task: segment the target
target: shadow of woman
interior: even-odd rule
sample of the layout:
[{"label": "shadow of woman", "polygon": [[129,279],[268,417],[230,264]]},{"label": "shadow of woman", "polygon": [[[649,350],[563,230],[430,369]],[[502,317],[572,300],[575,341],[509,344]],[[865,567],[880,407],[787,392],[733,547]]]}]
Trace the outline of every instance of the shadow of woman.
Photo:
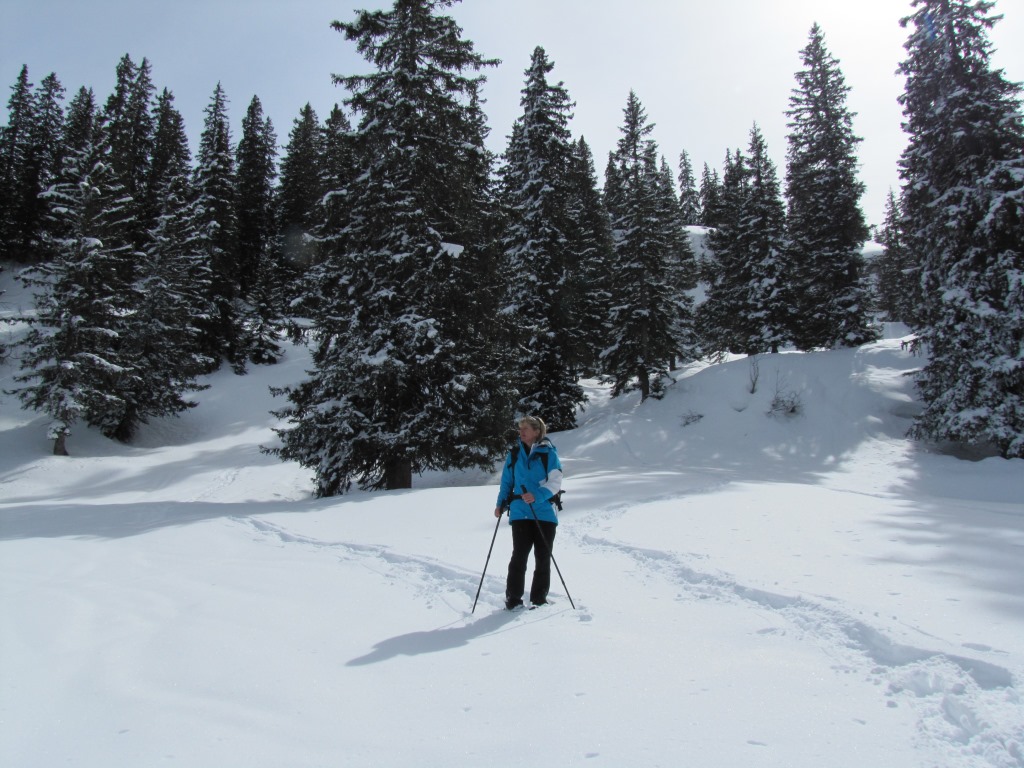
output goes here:
[{"label": "shadow of woman", "polygon": [[384,640],[376,644],[370,653],[347,662],[346,666],[364,666],[381,662],[400,656],[413,656],[441,652],[465,646],[472,640],[495,632],[516,619],[520,612],[501,610],[467,624],[454,626],[450,625],[433,630],[409,633]]}]

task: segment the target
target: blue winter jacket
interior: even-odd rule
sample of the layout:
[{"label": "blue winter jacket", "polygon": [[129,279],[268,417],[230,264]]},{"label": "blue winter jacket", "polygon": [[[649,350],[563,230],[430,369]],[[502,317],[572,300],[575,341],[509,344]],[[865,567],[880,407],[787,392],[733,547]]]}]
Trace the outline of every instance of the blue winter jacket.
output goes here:
[{"label": "blue winter jacket", "polygon": [[[560,491],[563,474],[556,447],[546,438],[533,446],[532,451],[520,441],[518,453],[513,467],[511,450],[506,457],[502,474],[497,506],[502,506],[511,494],[519,495],[523,493],[522,485],[537,498],[532,507],[538,519],[558,524],[554,506],[550,500]],[[510,504],[509,521],[534,519],[529,504],[517,498]],[[545,469],[542,453],[547,453],[547,465]]]}]

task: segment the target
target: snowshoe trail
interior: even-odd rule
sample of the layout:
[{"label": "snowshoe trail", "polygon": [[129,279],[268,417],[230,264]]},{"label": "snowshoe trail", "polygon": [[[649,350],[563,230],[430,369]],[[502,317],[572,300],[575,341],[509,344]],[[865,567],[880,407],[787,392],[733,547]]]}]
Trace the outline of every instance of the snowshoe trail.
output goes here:
[{"label": "snowshoe trail", "polygon": [[[833,668],[837,673],[856,675],[866,684],[883,691],[889,708],[910,707],[918,722],[922,750],[934,754],[938,764],[976,758],[977,765],[1024,768],[1024,702],[1019,681],[1010,669],[986,659],[894,642],[881,630],[838,605],[825,605],[807,597],[781,594],[742,584],[725,574],[705,572],[693,566],[693,558],[667,551],[637,547],[585,532],[579,538],[581,548],[593,554],[626,557],[634,562],[637,579],[655,578],[678,586],[677,602],[710,601],[745,604],[776,619],[764,633],[791,632],[822,647],[836,661]],[[983,646],[972,650],[992,656],[992,650]]]}]

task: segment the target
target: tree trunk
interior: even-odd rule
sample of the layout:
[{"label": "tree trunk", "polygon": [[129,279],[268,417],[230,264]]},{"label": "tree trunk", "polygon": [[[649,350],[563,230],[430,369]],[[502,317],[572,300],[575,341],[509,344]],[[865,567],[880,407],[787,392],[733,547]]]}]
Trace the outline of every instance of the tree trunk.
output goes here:
[{"label": "tree trunk", "polygon": [[639,386],[641,394],[641,403],[645,402],[650,395],[651,389],[649,373],[645,367],[641,367],[639,374]]},{"label": "tree trunk", "polygon": [[412,474],[411,461],[407,459],[396,459],[389,462],[386,469],[385,484],[385,490],[410,489],[412,484]]},{"label": "tree trunk", "polygon": [[53,455],[58,456],[68,456],[69,454],[66,448],[66,441],[67,435],[66,431],[61,430],[57,435],[54,441]]}]

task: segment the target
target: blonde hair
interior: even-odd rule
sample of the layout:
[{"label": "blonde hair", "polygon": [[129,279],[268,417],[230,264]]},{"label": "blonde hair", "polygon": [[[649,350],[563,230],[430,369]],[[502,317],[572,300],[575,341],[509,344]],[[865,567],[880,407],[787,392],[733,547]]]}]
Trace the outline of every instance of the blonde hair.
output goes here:
[{"label": "blonde hair", "polygon": [[539,431],[538,442],[546,438],[547,430],[547,426],[541,418],[536,416],[524,416],[519,419],[518,424],[520,426],[527,425]]}]

